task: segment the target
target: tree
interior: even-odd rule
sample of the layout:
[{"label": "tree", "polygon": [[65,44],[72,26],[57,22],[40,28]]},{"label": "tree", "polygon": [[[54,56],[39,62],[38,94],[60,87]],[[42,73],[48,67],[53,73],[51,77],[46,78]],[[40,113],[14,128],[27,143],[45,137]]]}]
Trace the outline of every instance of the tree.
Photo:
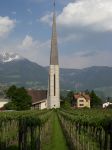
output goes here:
[{"label": "tree", "polygon": [[112,103],[112,98],[111,97],[107,97],[107,102],[108,102]]},{"label": "tree", "polygon": [[61,103],[61,107],[68,108],[72,107],[71,106],[71,104],[73,100],[74,92],[72,91],[67,92],[66,90],[66,93],[62,94],[64,93],[61,93],[61,101],[62,99]]},{"label": "tree", "polygon": [[112,105],[110,105],[106,108],[108,109],[112,109]]},{"label": "tree", "polygon": [[67,101],[64,101],[61,105],[62,108],[66,109],[70,109],[71,108],[71,104]]},{"label": "tree", "polygon": [[7,109],[22,110],[26,110],[30,109],[31,105],[31,98],[27,93],[27,92],[24,87],[18,88],[15,86],[11,86],[6,93],[7,97],[11,100],[8,104],[5,105],[6,110]]},{"label": "tree", "polygon": [[84,93],[89,95],[90,93],[88,89],[87,88],[84,92],[86,92]]},{"label": "tree", "polygon": [[6,92],[6,96],[10,99],[12,99],[15,94],[15,93],[17,89],[15,85],[13,85],[10,87],[9,88]]},{"label": "tree", "polygon": [[96,95],[94,91],[91,91],[90,95],[91,103],[91,107],[100,107],[102,104],[102,100]]},{"label": "tree", "polygon": [[66,99],[71,103],[72,99],[73,100],[74,93],[75,92],[72,91],[68,92]]},{"label": "tree", "polygon": [[17,108],[15,104],[11,102],[8,103],[4,105],[4,109],[9,110],[17,110]]},{"label": "tree", "polygon": [[72,91],[68,92],[68,93],[66,97],[67,103],[65,104],[70,106],[69,107],[73,105],[74,99],[74,93],[75,92]]}]

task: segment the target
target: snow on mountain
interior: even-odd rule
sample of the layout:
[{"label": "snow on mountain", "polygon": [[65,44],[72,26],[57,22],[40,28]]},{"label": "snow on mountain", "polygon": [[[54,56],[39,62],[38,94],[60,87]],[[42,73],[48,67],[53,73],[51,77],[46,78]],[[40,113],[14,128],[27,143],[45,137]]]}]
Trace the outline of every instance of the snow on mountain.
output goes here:
[{"label": "snow on mountain", "polygon": [[0,55],[0,62],[5,63],[13,61],[15,61],[25,59],[19,55],[15,53],[11,53],[6,52],[2,53]]}]

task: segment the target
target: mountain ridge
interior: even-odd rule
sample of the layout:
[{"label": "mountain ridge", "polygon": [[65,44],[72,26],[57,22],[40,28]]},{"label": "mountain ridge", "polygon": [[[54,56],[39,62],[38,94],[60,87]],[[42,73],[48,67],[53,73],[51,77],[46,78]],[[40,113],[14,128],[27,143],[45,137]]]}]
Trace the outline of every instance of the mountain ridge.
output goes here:
[{"label": "mountain ridge", "polygon": [[[2,85],[7,84],[5,85],[10,85],[15,84],[19,86],[24,86],[28,88],[34,88],[47,89],[48,85],[48,73],[49,67],[44,67],[36,63],[32,62],[25,58],[19,56],[20,59],[14,59],[11,61],[4,63],[0,63],[0,84]],[[65,89],[83,90],[88,89],[92,90],[93,89],[97,89],[105,87],[112,87],[112,78],[111,80],[112,72],[112,67],[106,66],[93,66],[91,67],[84,68],[82,69],[60,68],[60,81],[61,89]],[[18,54],[14,55],[15,56]]]}]

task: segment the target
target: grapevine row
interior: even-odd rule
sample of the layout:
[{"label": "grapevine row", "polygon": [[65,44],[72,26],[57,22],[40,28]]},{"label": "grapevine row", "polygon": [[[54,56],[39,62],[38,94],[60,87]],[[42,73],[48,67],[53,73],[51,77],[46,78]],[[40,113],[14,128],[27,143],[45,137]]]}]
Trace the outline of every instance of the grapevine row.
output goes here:
[{"label": "grapevine row", "polygon": [[60,121],[66,137],[71,148],[71,149],[91,150],[112,150],[112,110],[90,110],[87,109],[83,110],[65,110],[67,111],[60,109],[62,110],[58,110],[58,114],[59,118]]},{"label": "grapevine row", "polygon": [[47,133],[48,132],[49,132],[51,113],[52,111],[45,110],[43,111],[32,111],[14,112],[8,112],[0,113],[0,150],[5,150],[15,146],[15,149],[24,150],[34,150],[34,149],[38,150],[42,147],[41,146],[43,139]]}]

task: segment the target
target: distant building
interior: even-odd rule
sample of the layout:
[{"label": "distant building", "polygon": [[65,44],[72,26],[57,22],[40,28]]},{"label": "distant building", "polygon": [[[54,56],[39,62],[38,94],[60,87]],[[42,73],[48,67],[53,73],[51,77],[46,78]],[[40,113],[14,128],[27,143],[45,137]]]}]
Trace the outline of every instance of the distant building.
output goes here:
[{"label": "distant building", "polygon": [[47,91],[45,90],[33,90],[31,89],[26,91],[28,92],[28,95],[32,97],[32,109],[37,109],[41,110],[47,108]]},{"label": "distant building", "polygon": [[73,101],[72,102],[72,106],[75,108],[82,108],[86,107],[90,108],[90,96],[88,94],[82,93],[76,93],[78,94],[74,94]]},{"label": "distant building", "polygon": [[110,107],[108,106],[112,105],[112,103],[108,102],[105,103],[104,102],[102,107],[105,108]]},{"label": "distant building", "polygon": [[0,98],[0,109],[4,107],[4,105],[8,103],[9,101],[9,100],[4,98]]}]

